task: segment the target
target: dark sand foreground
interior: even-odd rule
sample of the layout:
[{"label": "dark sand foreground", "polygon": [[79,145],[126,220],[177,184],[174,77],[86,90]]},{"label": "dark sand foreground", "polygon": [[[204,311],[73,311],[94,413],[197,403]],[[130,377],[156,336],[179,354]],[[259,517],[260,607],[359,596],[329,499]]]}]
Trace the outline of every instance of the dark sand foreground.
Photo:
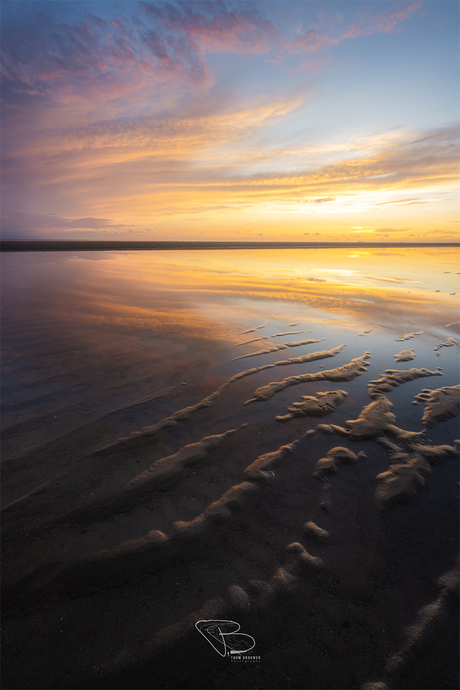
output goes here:
[{"label": "dark sand foreground", "polygon": [[[110,321],[106,301],[97,313],[98,293],[86,304],[84,321],[75,306],[79,291],[33,292],[23,299],[20,283],[14,285],[16,304],[4,312],[3,433],[3,688],[299,688],[340,690],[347,688],[454,689],[458,684],[458,429],[459,387],[448,373],[457,349],[457,339],[435,352],[436,339],[417,331],[398,336],[366,329],[343,340],[324,339],[321,325],[301,318],[210,331],[205,321],[183,322],[184,297],[159,325],[152,319],[143,327],[140,310],[122,318],[121,306]],[[392,366],[405,339],[410,339],[418,359]],[[162,293],[154,296],[161,309]]]}]

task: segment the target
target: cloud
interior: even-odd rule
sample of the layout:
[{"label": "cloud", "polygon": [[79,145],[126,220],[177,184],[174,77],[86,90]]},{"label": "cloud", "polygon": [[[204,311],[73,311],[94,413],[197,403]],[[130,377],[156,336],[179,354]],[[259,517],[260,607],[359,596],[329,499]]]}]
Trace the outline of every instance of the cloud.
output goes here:
[{"label": "cloud", "polygon": [[25,98],[50,97],[62,103],[76,97],[83,99],[111,99],[128,91],[180,79],[185,83],[209,86],[211,78],[205,52],[267,53],[277,31],[271,22],[262,16],[257,5],[242,4],[231,10],[226,2],[156,2],[124,3],[122,15],[116,5],[99,9],[107,18],[88,14],[84,20],[59,21],[53,10],[53,6],[18,2],[10,9],[7,5],[2,13],[3,26],[2,47],[4,54],[2,72],[7,100],[17,101],[18,94]]},{"label": "cloud", "polygon": [[[74,130],[49,128],[29,140],[27,136],[5,143],[3,171],[11,186],[21,188],[26,179],[28,187],[43,195],[50,194],[55,198],[75,199],[80,211],[78,218],[117,218],[117,222],[145,227],[149,222],[146,217],[189,215],[225,206],[230,214],[239,209],[263,208],[267,202],[281,211],[288,203],[325,209],[354,212],[361,197],[372,195],[371,207],[375,207],[375,194],[457,184],[457,133],[454,127],[432,132],[406,133],[388,145],[383,136],[381,145],[366,155],[347,157],[332,164],[300,169],[287,169],[283,152],[267,153],[264,163],[265,172],[250,173],[252,148],[268,127],[293,113],[305,99],[304,92],[296,92],[222,107],[211,105],[209,117],[193,117],[193,107],[181,117],[135,117],[107,123],[107,128],[101,122]],[[382,228],[379,233],[400,231]]]},{"label": "cloud", "polygon": [[373,35],[377,33],[389,34],[399,27],[401,23],[412,16],[422,8],[423,4],[421,1],[417,1],[400,10],[388,13],[381,11],[375,17],[371,17],[368,13],[363,13],[357,23],[350,24],[346,31],[341,35],[340,40]]},{"label": "cloud", "polygon": [[232,9],[224,2],[180,2],[176,4],[141,2],[140,6],[145,12],[147,16],[154,19],[156,26],[160,25],[162,30],[167,36],[184,37],[197,41],[191,47],[194,52],[209,50],[217,52],[227,52],[262,53],[268,52],[271,40],[276,37],[276,30],[272,23],[259,13],[257,5],[241,5]]},{"label": "cloud", "polygon": [[60,235],[67,232],[77,230],[105,230],[129,232],[134,230],[138,233],[139,228],[133,228],[127,225],[114,223],[112,220],[101,218],[64,218],[54,214],[9,213],[4,213],[2,217],[2,234],[4,239],[13,238],[17,236],[25,238],[32,237],[43,237],[46,235],[52,236],[56,234]]},{"label": "cloud", "polygon": [[[356,22],[352,22],[341,32],[333,31],[333,25],[328,32],[312,28],[306,31],[293,41],[284,43],[284,49],[287,54],[310,53],[324,52],[339,45],[345,41],[362,37],[366,37],[377,34],[388,34],[399,29],[401,23],[411,17],[422,8],[423,2],[417,1],[398,11],[388,12],[382,11],[373,16],[368,12],[361,14]],[[334,22],[329,22],[330,27]]]},{"label": "cloud", "polygon": [[435,131],[433,135],[421,138],[407,133],[405,141],[398,141],[389,147],[383,147],[367,156],[346,159],[318,169],[309,171],[294,171],[283,175],[276,173],[261,175],[240,183],[269,190],[284,188],[289,189],[294,197],[296,193],[311,194],[315,191],[332,191],[343,193],[353,193],[383,189],[388,190],[410,188],[414,186],[426,188],[442,184],[454,184],[458,174],[458,132],[456,127],[447,127]]},{"label": "cloud", "polygon": [[429,234],[434,234],[438,235],[455,237],[459,238],[459,233],[454,231],[437,229],[435,230],[431,230],[426,233]]},{"label": "cloud", "polygon": [[413,284],[414,283],[419,283],[419,281],[409,279],[393,277],[384,276],[380,276],[364,273],[360,275],[362,275],[373,280],[381,282],[398,283],[408,282]]},{"label": "cloud", "polygon": [[[363,4],[348,5],[346,11],[328,16],[318,3],[262,3],[227,1],[96,3],[19,2],[6,3],[3,11],[3,172],[6,183],[5,201],[23,215],[5,213],[8,232],[64,232],[143,232],[163,215],[169,231],[181,233],[181,222],[199,215],[200,219],[230,222],[240,210],[250,221],[250,233],[260,230],[260,221],[289,211],[296,224],[300,215],[354,213],[379,208],[383,219],[385,206],[426,203],[422,191],[457,182],[456,128],[410,132],[394,129],[343,141],[333,135],[323,143],[307,116],[312,99],[322,93],[313,89],[311,78],[284,78],[310,58],[317,65],[333,60],[325,53],[343,42],[399,30],[421,8],[418,2],[390,5],[369,3],[369,14],[362,13]],[[221,53],[232,55],[223,61]],[[369,216],[363,222],[377,222]]]},{"label": "cloud", "polygon": [[[17,137],[12,135],[4,142],[2,168],[11,185],[22,186],[27,179],[28,185],[38,188],[53,187],[55,193],[67,189],[66,194],[88,198],[94,193],[103,195],[113,193],[118,186],[128,193],[142,194],[147,184],[151,190],[157,185],[173,185],[177,191],[190,184],[202,184],[221,179],[228,180],[236,168],[251,164],[250,153],[259,133],[294,113],[309,96],[309,92],[303,87],[286,92],[280,89],[275,95],[265,95],[240,101],[226,97],[201,101],[199,107],[194,99],[175,111],[164,111],[155,115],[122,117],[91,122],[59,123],[58,114],[41,122],[34,120],[27,128],[21,119],[16,131],[11,123],[10,132],[17,132]],[[109,210],[88,213],[88,209],[83,212],[94,215],[113,212]]]},{"label": "cloud", "polygon": [[401,205],[409,205],[416,204],[427,203],[428,200],[424,200],[415,198],[410,198],[406,199],[394,200],[382,202],[376,205],[380,206],[396,204]]},{"label": "cloud", "polygon": [[[110,109],[104,109],[104,116],[92,121],[88,118],[62,119],[62,112],[50,113],[29,123],[15,116],[10,118],[9,129],[12,136],[4,142],[4,166],[11,161],[17,163],[23,156],[27,161],[27,168],[35,161],[41,169],[45,161],[47,169],[52,169],[55,160],[60,170],[66,166],[63,153],[72,155],[71,167],[78,173],[87,160],[93,168],[147,159],[152,163],[157,158],[162,170],[176,170],[178,165],[199,151],[206,157],[228,161],[230,165],[239,165],[243,162],[252,163],[249,151],[254,149],[256,135],[264,129],[292,115],[311,95],[309,89],[302,86],[294,89],[279,89],[276,93],[238,99],[232,94],[215,91],[207,98],[191,99],[153,114],[133,115],[112,113]],[[235,144],[245,141],[245,149],[236,149]],[[228,146],[228,151],[223,154],[221,146]]]},{"label": "cloud", "polygon": [[378,233],[403,233],[410,232],[411,228],[383,228],[385,229],[379,229],[375,231]]},{"label": "cloud", "polygon": [[[24,105],[30,101],[47,98],[60,103],[92,101],[106,102],[141,89],[145,95],[152,89],[181,84],[185,90],[209,89],[214,78],[209,59],[212,54],[224,53],[262,55],[273,64],[281,65],[286,57],[299,54],[302,59],[295,69],[316,74],[329,64],[330,58],[326,55],[312,61],[305,61],[305,53],[325,52],[345,41],[379,33],[389,34],[420,9],[422,3],[414,2],[399,11],[362,14],[342,31],[330,17],[317,17],[315,28],[306,28],[292,38],[292,22],[268,18],[273,9],[263,3],[200,1],[105,3],[95,7],[101,16],[91,13],[66,11],[59,15],[59,3],[33,3],[20,1],[6,5],[2,13],[3,91],[5,102]],[[309,17],[311,12],[308,3],[300,15]]]}]

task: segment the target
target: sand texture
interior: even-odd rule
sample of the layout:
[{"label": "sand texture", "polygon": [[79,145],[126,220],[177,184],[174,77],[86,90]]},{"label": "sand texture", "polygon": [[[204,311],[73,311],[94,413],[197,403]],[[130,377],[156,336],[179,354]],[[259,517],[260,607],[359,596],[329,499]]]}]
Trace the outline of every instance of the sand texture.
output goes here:
[{"label": "sand texture", "polygon": [[455,568],[441,576],[437,582],[438,596],[418,611],[415,621],[406,629],[403,643],[396,652],[386,654],[388,658],[383,673],[383,681],[365,683],[362,690],[388,690],[395,687],[400,687],[404,681],[404,677],[414,660],[418,658],[431,647],[435,646],[435,641],[445,626],[458,613],[459,587],[459,569],[457,560]]},{"label": "sand texture", "polygon": [[329,350],[325,350],[319,351],[293,358],[288,359],[275,362],[275,366],[282,366],[291,365],[302,364],[310,362],[335,356],[346,346],[343,344]]},{"label": "sand texture", "polygon": [[282,350],[286,349],[286,346],[282,344],[274,345],[276,344],[269,343],[267,348],[251,353],[234,358],[233,357],[233,361],[245,358],[263,355]]},{"label": "sand texture", "polygon": [[407,333],[398,337],[394,339],[396,342],[400,342],[408,340],[414,338],[419,335],[423,335],[423,331],[416,331],[418,332]]},{"label": "sand texture", "polygon": [[328,392],[319,392],[314,396],[303,396],[301,402],[295,402],[288,408],[289,414],[275,417],[275,421],[285,422],[297,417],[314,416],[324,416],[332,412],[348,395],[346,391],[339,390]]},{"label": "sand texture", "polygon": [[291,335],[304,333],[307,331],[301,330],[297,331],[290,331],[273,334],[272,335],[271,337],[278,337]]},{"label": "sand texture", "polygon": [[441,356],[441,352],[440,351],[442,348],[451,347],[457,344],[458,342],[455,338],[451,337],[450,337],[444,342],[439,343],[433,348],[436,353],[437,356]]},{"label": "sand texture", "polygon": [[370,398],[377,398],[389,392],[394,388],[406,383],[422,377],[442,375],[442,371],[439,370],[431,371],[425,368],[421,369],[412,368],[412,369],[404,371],[389,369],[378,379],[371,381],[368,388]]},{"label": "sand texture", "polygon": [[234,434],[236,430],[232,429],[220,435],[206,437],[195,443],[187,445],[174,454],[156,461],[146,470],[129,482],[127,489],[151,486],[166,489],[170,489],[178,482],[183,470],[187,467],[195,465],[207,457],[209,452],[216,448],[228,437]]},{"label": "sand texture", "polygon": [[366,360],[370,357],[370,353],[366,352],[363,356],[354,359],[349,363],[335,369],[327,370],[313,374],[305,374],[297,376],[292,376],[278,382],[273,382],[259,388],[254,391],[254,398],[245,402],[245,405],[257,401],[262,401],[267,400],[277,393],[291,386],[303,383],[324,380],[335,382],[349,381],[358,376],[364,371],[369,364]]},{"label": "sand texture", "polygon": [[414,350],[412,349],[406,349],[408,350],[403,350],[396,354],[394,356],[397,362],[405,361],[409,361],[415,359],[416,355]]},{"label": "sand texture", "polygon": [[267,325],[267,322],[266,322],[262,324],[254,327],[242,332],[241,335],[243,335],[251,333],[263,328]]},{"label": "sand texture", "polygon": [[285,343],[286,346],[291,347],[298,347],[300,346],[314,344],[322,341],[326,339],[324,338],[320,338],[322,339],[310,339],[306,340],[289,342],[290,343]]},{"label": "sand texture", "polygon": [[[25,251],[2,256],[12,279],[3,303],[2,478],[3,688],[14,690],[230,689],[381,690],[452,690],[458,681],[458,521],[459,393],[456,347],[442,348],[442,370],[434,345],[456,333],[452,308],[428,310],[408,294],[405,271],[411,262],[399,247],[387,261],[361,252],[358,262],[373,261],[377,286],[359,294],[329,278],[329,257],[310,267],[314,251],[294,255],[296,273],[284,269],[279,252],[256,278],[233,264],[226,283],[221,284],[223,267],[206,254],[200,274],[197,253],[165,252],[108,256],[56,256],[57,274],[50,272],[50,259],[32,260]],[[397,352],[396,342],[419,336],[416,367],[394,364],[415,350]],[[393,281],[400,261],[404,291]],[[337,269],[349,270],[351,261],[347,251]],[[442,388],[423,388],[442,375]]]},{"label": "sand texture", "polygon": [[416,400],[425,403],[425,411],[422,420],[424,427],[431,428],[442,421],[456,416],[460,410],[460,385],[449,387],[444,387],[433,391],[429,389],[424,389],[416,396]]},{"label": "sand texture", "polygon": [[349,449],[344,447],[335,447],[328,452],[325,458],[318,460],[315,466],[314,475],[317,479],[322,479],[324,475],[337,473],[340,464],[356,464],[360,458],[367,457],[361,450],[357,455]]},{"label": "sand texture", "polygon": [[257,338],[239,343],[237,343],[230,347],[236,347],[244,345],[251,344],[255,342],[259,342],[263,340],[268,340],[268,336],[262,336],[264,337]]}]

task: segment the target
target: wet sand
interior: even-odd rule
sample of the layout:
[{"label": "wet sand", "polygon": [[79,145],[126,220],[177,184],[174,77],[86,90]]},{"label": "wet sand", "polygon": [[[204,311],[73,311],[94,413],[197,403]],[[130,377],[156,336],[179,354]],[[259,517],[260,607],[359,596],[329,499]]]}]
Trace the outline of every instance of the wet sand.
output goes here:
[{"label": "wet sand", "polygon": [[[171,290],[166,307],[166,290],[130,296],[130,309],[125,316],[122,285],[99,304],[82,299],[95,279],[72,280],[69,289],[55,285],[20,287],[13,272],[11,288],[7,285],[3,322],[3,532],[4,688],[413,688],[455,688],[458,681],[458,410],[457,344],[433,350],[447,335],[420,322],[420,330],[401,322],[388,331],[376,324],[329,324],[301,303],[292,314],[268,301],[258,303],[258,314],[248,318],[247,304],[233,315],[233,303],[219,303],[220,322]],[[288,334],[313,331],[311,340],[289,342],[299,348],[299,356],[280,360],[279,345],[267,347],[265,337],[282,337],[282,356],[286,356]],[[395,360],[399,350],[397,333],[416,338],[417,368]],[[250,360],[233,357],[235,345]],[[107,305],[117,305],[110,320]]]}]

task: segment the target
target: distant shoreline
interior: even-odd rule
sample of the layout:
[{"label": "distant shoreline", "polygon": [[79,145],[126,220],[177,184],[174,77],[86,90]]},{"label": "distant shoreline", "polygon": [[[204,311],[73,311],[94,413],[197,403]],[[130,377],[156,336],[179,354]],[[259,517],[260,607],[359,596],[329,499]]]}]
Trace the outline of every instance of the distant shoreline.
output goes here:
[{"label": "distant shoreline", "polygon": [[0,251],[8,251],[17,252],[26,251],[30,252],[43,251],[102,251],[125,250],[220,250],[249,249],[322,249],[326,248],[337,249],[342,248],[349,249],[414,248],[433,247],[460,248],[460,242],[441,243],[431,242],[302,242],[262,242],[190,241],[109,241],[47,240],[1,240],[0,245]]}]

